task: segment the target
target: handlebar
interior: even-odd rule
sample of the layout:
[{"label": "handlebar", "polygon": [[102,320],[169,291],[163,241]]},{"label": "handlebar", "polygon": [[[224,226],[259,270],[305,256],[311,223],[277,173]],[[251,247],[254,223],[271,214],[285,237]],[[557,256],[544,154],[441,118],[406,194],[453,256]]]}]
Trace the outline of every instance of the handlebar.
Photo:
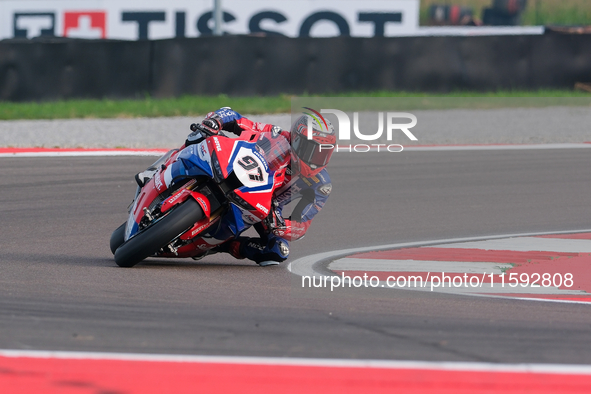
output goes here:
[{"label": "handlebar", "polygon": [[195,132],[199,131],[207,135],[207,136],[211,136],[218,135],[218,131],[208,127],[202,124],[198,124],[194,123],[190,125],[190,131]]}]

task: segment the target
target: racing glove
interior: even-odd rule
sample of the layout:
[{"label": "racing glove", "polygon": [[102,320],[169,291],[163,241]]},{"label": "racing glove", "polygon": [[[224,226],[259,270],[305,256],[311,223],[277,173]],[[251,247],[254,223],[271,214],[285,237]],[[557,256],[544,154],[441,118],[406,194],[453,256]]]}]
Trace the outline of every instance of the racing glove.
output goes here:
[{"label": "racing glove", "polygon": [[273,234],[281,238],[291,241],[297,240],[303,237],[310,225],[311,221],[303,222],[299,222],[285,219],[285,226],[280,228],[276,228],[272,230]]},{"label": "racing glove", "polygon": [[218,114],[214,113],[211,113],[200,123],[210,129],[214,130],[219,132],[223,125],[223,123],[222,119]]},{"label": "racing glove", "polygon": [[193,132],[187,136],[184,147],[194,144],[198,143],[204,140],[207,136],[217,135],[219,132],[219,126],[216,122],[212,123],[218,127],[218,129],[211,128],[202,122],[201,124],[194,124],[196,123],[191,124],[190,128]]}]

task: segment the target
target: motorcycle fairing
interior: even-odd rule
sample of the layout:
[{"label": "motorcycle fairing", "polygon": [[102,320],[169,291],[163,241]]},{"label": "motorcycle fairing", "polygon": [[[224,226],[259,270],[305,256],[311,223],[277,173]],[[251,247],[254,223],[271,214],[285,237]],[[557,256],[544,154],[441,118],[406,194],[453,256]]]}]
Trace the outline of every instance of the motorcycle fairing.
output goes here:
[{"label": "motorcycle fairing", "polygon": [[205,215],[205,218],[209,220],[211,213],[210,203],[208,199],[202,194],[198,192],[191,190],[185,189],[181,189],[163,202],[161,206],[161,212],[164,213],[171,209],[174,206],[180,204],[185,201],[190,197],[191,197],[199,204]]},{"label": "motorcycle fairing", "polygon": [[183,149],[179,154],[176,161],[170,165],[170,179],[173,183],[176,178],[199,176],[201,175],[209,177],[213,177],[213,173],[211,163],[211,159],[209,154],[209,150],[206,143],[202,141],[202,143],[191,145]]},{"label": "motorcycle fairing", "polygon": [[142,188],[139,194],[136,198],[129,212],[129,217],[126,226],[124,240],[126,241],[135,234],[136,234],[139,228],[139,224],[144,214],[143,209],[144,207],[148,207],[152,202],[158,199],[160,193],[156,187],[156,178],[160,175],[161,171],[160,171]]},{"label": "motorcycle fairing", "polygon": [[275,172],[270,172],[265,158],[257,149],[256,142],[240,141],[236,141],[231,153],[226,170],[228,173],[233,171],[243,186],[242,186],[233,191],[242,204],[237,204],[243,213],[243,220],[248,223],[253,224],[265,218],[269,212],[272,195],[275,185]]},{"label": "motorcycle fairing", "polygon": [[[205,176],[214,179],[218,182],[229,177],[232,171],[243,185],[232,191],[237,198],[229,204],[230,209],[226,211],[215,226],[208,225],[205,221],[196,224],[183,236],[183,240],[189,240],[205,229],[203,235],[213,237],[211,247],[215,247],[218,243],[237,236],[252,225],[260,221],[266,217],[271,207],[272,193],[285,171],[271,172],[264,157],[257,149],[256,142],[226,138],[215,136],[197,144],[191,145],[180,151],[173,162],[167,167],[162,168],[144,187],[134,202],[126,227],[125,241],[137,233],[141,221],[144,215],[143,208],[154,205],[154,201],[162,202],[166,199],[161,196],[176,180],[188,177]],[[191,243],[179,249],[179,255],[190,255]],[[203,251],[208,249],[205,244],[198,247]],[[219,163],[229,163],[220,167]]]}]

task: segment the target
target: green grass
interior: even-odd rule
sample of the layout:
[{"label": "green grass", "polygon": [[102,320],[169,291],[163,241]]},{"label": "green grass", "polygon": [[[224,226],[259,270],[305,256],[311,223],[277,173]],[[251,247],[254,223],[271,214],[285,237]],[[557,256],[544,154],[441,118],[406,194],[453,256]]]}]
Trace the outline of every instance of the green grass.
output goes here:
[{"label": "green grass", "polygon": [[79,118],[125,118],[146,117],[191,116],[203,115],[212,110],[225,106],[240,108],[246,113],[266,113],[289,112],[290,104],[290,98],[286,96],[270,97],[260,97],[230,98],[224,95],[210,97],[198,96],[187,96],[179,98],[163,99],[156,99],[150,98],[135,100],[69,100],[63,101],[18,103],[14,102],[0,102],[0,120],[19,119],[56,119]]},{"label": "green grass", "polygon": [[[587,0],[529,0],[525,10],[522,15],[522,25],[591,25],[591,1]],[[420,17],[421,26],[429,24],[428,15],[428,11],[431,4],[450,4],[468,6],[473,8],[475,17],[482,18],[482,8],[491,6],[493,0],[421,0]]]},{"label": "green grass", "polygon": [[[229,97],[221,95],[212,97],[200,96],[187,96],[179,98],[161,99],[148,98],[140,100],[74,100],[34,103],[0,102],[0,120],[31,119],[105,118],[123,118],[185,116],[202,116],[211,111],[224,106],[229,106],[244,114],[290,113],[292,96],[285,95],[266,97]],[[382,98],[389,97],[397,100],[392,101],[398,107],[406,109],[471,108],[496,108],[520,106],[533,107],[560,105],[591,105],[591,94],[582,92],[559,90],[541,90],[532,92],[522,91],[504,91],[484,93],[474,92],[459,92],[447,94],[414,93],[381,91],[375,92],[355,92],[337,95],[305,96],[312,101],[328,97],[361,97],[370,105],[371,98]]]}]

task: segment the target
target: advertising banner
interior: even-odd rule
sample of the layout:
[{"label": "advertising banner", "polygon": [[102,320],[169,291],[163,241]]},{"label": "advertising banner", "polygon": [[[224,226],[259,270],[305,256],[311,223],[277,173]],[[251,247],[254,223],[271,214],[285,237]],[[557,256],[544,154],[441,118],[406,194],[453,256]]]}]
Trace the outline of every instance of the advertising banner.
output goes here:
[{"label": "advertising banner", "polygon": [[[111,39],[133,40],[207,36],[213,33],[213,0],[172,0],[165,2],[157,0],[147,0],[140,2],[128,0],[0,0],[0,39],[13,38],[32,38],[42,36],[51,36],[94,39],[106,38]],[[419,0],[325,0],[321,1],[305,0],[222,0],[224,34],[255,34],[282,35],[292,37],[330,37],[343,35],[362,37],[415,35],[419,25]]]}]

